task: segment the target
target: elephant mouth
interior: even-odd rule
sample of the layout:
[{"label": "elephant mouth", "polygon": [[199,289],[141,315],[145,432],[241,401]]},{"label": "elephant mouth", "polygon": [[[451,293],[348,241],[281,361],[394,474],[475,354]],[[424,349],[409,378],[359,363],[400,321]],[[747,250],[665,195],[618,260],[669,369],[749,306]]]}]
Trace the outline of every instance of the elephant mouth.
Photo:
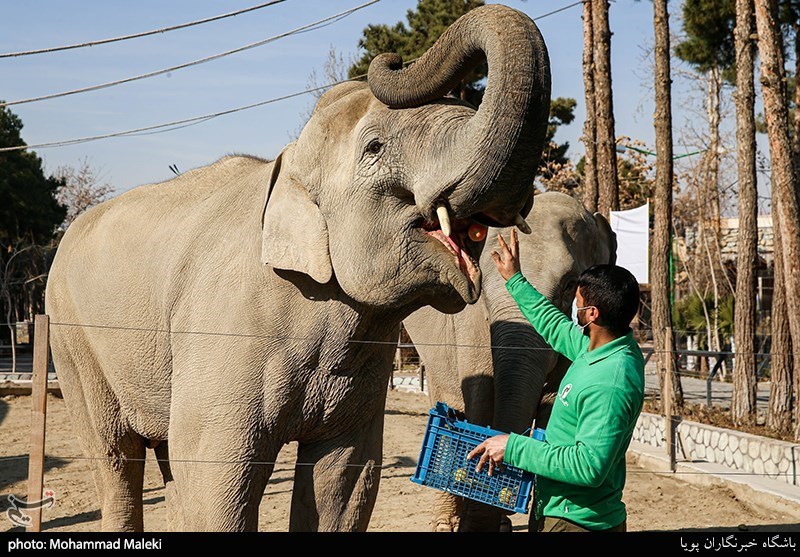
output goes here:
[{"label": "elephant mouth", "polygon": [[477,259],[479,253],[486,235],[487,227],[472,218],[467,219],[442,219],[438,222],[426,220],[421,221],[421,228],[424,234],[439,242],[451,257],[454,264],[469,281],[473,291],[479,292],[481,273]]}]

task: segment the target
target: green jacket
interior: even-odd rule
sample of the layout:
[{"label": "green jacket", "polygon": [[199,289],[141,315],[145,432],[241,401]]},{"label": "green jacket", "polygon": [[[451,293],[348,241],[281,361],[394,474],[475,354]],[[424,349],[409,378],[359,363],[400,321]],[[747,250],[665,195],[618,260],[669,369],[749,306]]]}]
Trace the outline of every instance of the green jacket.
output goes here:
[{"label": "green jacket", "polygon": [[621,524],[627,516],[622,496],[626,478],[625,454],[642,407],[644,396],[644,359],[631,331],[626,335],[588,352],[589,339],[571,320],[540,293],[518,272],[505,283],[523,314],[548,344],[573,362],[562,379],[546,430],[546,442],[540,442],[530,437],[511,433],[506,450],[504,462],[536,474],[536,516],[563,517],[590,530],[610,528]]}]

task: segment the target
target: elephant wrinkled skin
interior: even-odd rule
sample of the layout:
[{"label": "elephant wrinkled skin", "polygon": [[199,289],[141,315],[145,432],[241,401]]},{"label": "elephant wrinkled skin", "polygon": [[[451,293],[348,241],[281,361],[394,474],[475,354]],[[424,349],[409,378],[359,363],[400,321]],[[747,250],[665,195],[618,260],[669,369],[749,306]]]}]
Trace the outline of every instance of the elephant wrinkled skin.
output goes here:
[{"label": "elephant wrinkled skin", "polygon": [[[153,446],[161,464],[171,530],[257,530],[259,506],[278,451],[290,441],[299,443],[289,528],[294,531],[366,531],[379,487],[384,409],[394,349],[402,319],[426,304],[454,313],[477,301],[482,286],[477,261],[484,244],[468,240],[467,229],[474,224],[509,226],[529,212],[533,199],[531,184],[544,141],[550,100],[550,72],[546,47],[534,23],[521,12],[498,4],[473,9],[451,26],[423,57],[407,68],[391,53],[374,59],[366,83],[348,82],[324,93],[299,138],[271,162],[248,156],[230,156],[166,182],[135,188],[86,212],[67,230],[54,261],[47,284],[46,309],[52,320],[52,352],[64,397],[85,453],[92,459],[105,530],[143,530],[142,489],[145,451]],[[444,95],[484,57],[490,66],[486,94],[480,109]],[[444,210],[450,219],[450,238],[442,231]]]},{"label": "elephant wrinkled skin", "polygon": [[[403,324],[418,352],[425,370],[431,404],[440,401],[464,413],[467,420],[478,425],[489,425],[501,431],[521,433],[531,427],[535,417],[537,427],[545,427],[549,407],[546,403],[550,392],[556,389],[570,362],[550,348],[522,315],[491,260],[491,250],[498,250],[498,231],[508,242],[510,229],[490,228],[487,237],[488,244],[482,254],[483,284],[481,300],[456,314],[443,314],[430,307],[421,308],[404,320]],[[531,283],[569,316],[579,274],[591,265],[614,262],[616,258],[616,237],[603,215],[589,213],[580,202],[565,194],[554,192],[538,194],[527,220],[532,233],[519,235],[521,270]],[[496,530],[500,528],[501,511],[493,507],[455,497],[442,491],[432,518],[433,528],[440,531]],[[544,396],[541,411],[537,412]]]}]

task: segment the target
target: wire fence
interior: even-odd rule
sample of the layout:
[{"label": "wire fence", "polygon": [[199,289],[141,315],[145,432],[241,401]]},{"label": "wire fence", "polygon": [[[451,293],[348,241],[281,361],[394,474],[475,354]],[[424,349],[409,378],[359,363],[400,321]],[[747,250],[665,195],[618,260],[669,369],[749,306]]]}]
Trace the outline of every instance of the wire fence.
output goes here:
[{"label": "wire fence", "polygon": [[[173,459],[146,458],[142,459],[132,458],[90,457],[79,455],[55,455],[49,454],[45,456],[45,460],[55,460],[76,462],[81,461],[143,462],[178,464],[246,465],[251,466],[272,466],[274,472],[291,471],[298,467],[316,467],[319,463],[311,462],[291,462],[290,466],[285,462],[279,461],[233,460]],[[391,464],[380,464],[373,462],[366,463],[332,464],[325,464],[326,468],[358,468],[362,469],[366,467],[385,470],[392,469],[413,469],[417,467],[416,463],[412,464],[395,463]],[[743,472],[730,471],[725,473],[726,476],[747,476],[768,477],[767,473]],[[30,458],[26,455],[18,456],[0,457],[0,464],[17,461],[26,461]],[[709,475],[702,471],[682,470],[675,473],[683,475]],[[653,474],[650,470],[635,470],[628,470],[627,474]]]},{"label": "wire fence", "polygon": [[[698,332],[673,330],[677,348],[671,352],[676,372],[682,377],[707,380],[710,376],[722,382],[728,381],[736,356],[754,356],[757,362],[756,376],[761,379],[770,379],[770,358],[778,355],[791,357],[793,353],[774,353],[769,351],[770,336],[756,336],[756,344],[761,350],[736,350],[731,347],[732,339],[725,340],[721,349],[711,349],[706,346],[698,346]],[[342,342],[351,345],[361,345],[390,346],[396,349],[394,372],[417,371],[424,365],[416,347],[450,349],[480,349],[494,351],[551,351],[545,346],[521,346],[436,342],[413,342],[402,328],[398,340],[347,339]],[[50,322],[51,327],[79,328],[114,331],[121,333],[156,333],[173,337],[184,336],[204,336],[220,339],[225,338],[276,341],[316,342],[316,338],[293,335],[237,332],[232,331],[188,330],[142,326],[60,322]],[[3,374],[30,375],[31,359],[25,357],[32,345],[32,336],[29,331],[24,336],[28,342],[19,343],[20,363],[15,370],[10,369],[10,345],[0,345],[0,380]],[[664,351],[654,349],[651,341],[639,341],[647,362],[653,364]],[[634,332],[638,338],[652,339],[652,329],[639,329]],[[16,331],[26,327],[30,328],[30,323],[17,323]]]},{"label": "wire fence", "polygon": [[[318,340],[308,337],[237,332],[176,330],[171,328],[51,322],[50,328],[86,328],[119,335],[148,334],[207,336],[220,341],[235,339],[244,339],[273,342],[310,342]],[[411,343],[402,330],[397,341],[358,339],[343,341],[350,344],[382,346],[396,350],[389,389],[398,385],[395,379],[400,376],[417,378],[417,383],[411,382],[410,387],[424,393],[425,364],[415,347],[424,345]],[[6,382],[30,381],[32,375],[30,351],[23,346],[19,348],[18,360],[19,368],[13,372],[7,368],[10,357],[7,350],[0,352],[0,388]],[[276,461],[230,459],[225,460],[171,459],[166,459],[171,464],[246,465],[275,467],[286,464]],[[739,352],[733,350],[702,353],[698,351],[688,351],[675,350],[672,355],[676,362],[688,357],[707,358],[714,364],[721,361],[728,361],[730,365]],[[658,398],[660,394],[654,358],[658,352],[646,345],[642,347],[646,358],[646,375],[651,378],[645,389],[646,396]],[[549,350],[548,348],[516,346],[512,347],[474,344],[424,343],[425,346],[447,349],[522,350]],[[158,461],[158,458],[128,459],[117,456],[84,456],[73,454],[48,455],[44,458],[68,461],[85,461],[108,460],[119,462],[127,460]],[[707,386],[710,374],[699,370],[678,369],[679,378],[697,381]],[[417,464],[379,464],[373,461],[364,463],[349,463],[333,466],[413,469]],[[715,390],[714,405],[725,407],[730,398],[730,390],[719,387],[727,382],[719,377]],[[775,477],[776,473],[768,471],[756,471],[732,470],[724,475],[738,476]],[[284,469],[291,469],[301,466],[317,466],[315,462],[295,462]],[[29,456],[0,457],[0,463],[15,460],[27,460]],[[58,381],[56,372],[51,363],[48,381]],[[678,469],[677,474],[701,474],[706,472]],[[693,392],[697,401],[707,394],[698,391],[695,383]],[[769,356],[768,352],[754,354]]]}]

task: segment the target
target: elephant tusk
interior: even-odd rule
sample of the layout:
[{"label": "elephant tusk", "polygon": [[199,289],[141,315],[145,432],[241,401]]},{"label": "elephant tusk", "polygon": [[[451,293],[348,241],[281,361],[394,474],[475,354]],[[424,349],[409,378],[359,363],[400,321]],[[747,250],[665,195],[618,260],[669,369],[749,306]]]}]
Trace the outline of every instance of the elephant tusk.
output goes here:
[{"label": "elephant tusk", "polygon": [[531,229],[523,217],[518,213],[516,217],[515,224],[519,230],[525,234],[531,234]]},{"label": "elephant tusk", "polygon": [[449,214],[447,208],[443,205],[439,205],[436,210],[437,216],[438,217],[441,229],[445,236],[450,236],[451,232],[451,226]]}]

